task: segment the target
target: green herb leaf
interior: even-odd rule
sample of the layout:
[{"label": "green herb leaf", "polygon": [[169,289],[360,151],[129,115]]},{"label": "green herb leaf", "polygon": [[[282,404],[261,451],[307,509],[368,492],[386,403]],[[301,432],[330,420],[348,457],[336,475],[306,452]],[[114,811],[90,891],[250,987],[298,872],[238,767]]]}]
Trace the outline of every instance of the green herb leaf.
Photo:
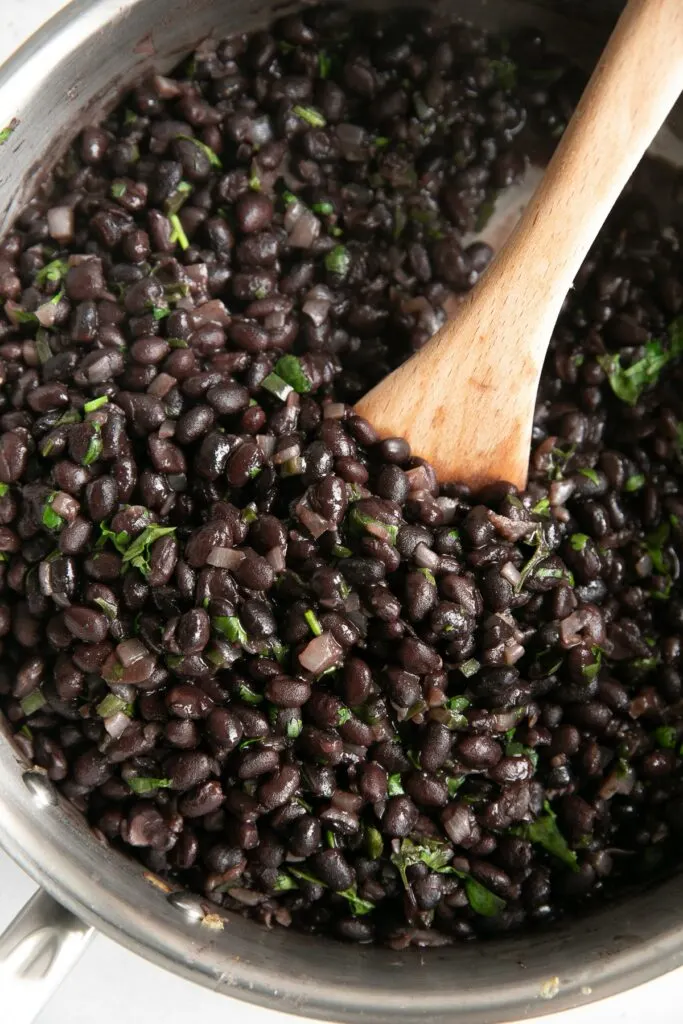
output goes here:
[{"label": "green herb leaf", "polygon": [[311,208],[313,211],[322,215],[332,215],[335,211],[334,205],[328,201],[321,201],[323,202],[314,203]]},{"label": "green herb leaf", "polygon": [[599,674],[602,663],[602,650],[597,646],[593,646],[591,652],[596,660],[593,663],[582,667],[582,675],[588,682],[592,682]]},{"label": "green herb leaf", "polygon": [[29,717],[41,709],[47,702],[41,690],[37,689],[20,700],[20,706],[24,715]]},{"label": "green herb leaf", "polygon": [[381,533],[384,539],[392,545],[396,544],[399,527],[396,525],[383,523],[371,516],[363,512],[354,504],[349,513],[348,520],[349,526],[354,533],[359,534],[366,532],[376,536]]},{"label": "green herb leaf", "polygon": [[521,593],[526,579],[536,571],[539,566],[551,553],[550,549],[547,544],[543,530],[540,524],[529,537],[526,542],[530,544],[536,544],[536,550],[529,560],[523,567],[520,573],[520,577],[514,589],[516,594]]},{"label": "green herb leaf", "polygon": [[[427,581],[433,586],[436,587],[436,579],[434,575],[430,570],[425,567],[421,567],[416,570],[424,576]],[[447,628],[443,631],[447,633],[449,631],[448,626]]]},{"label": "green herb leaf", "polygon": [[139,776],[130,778],[126,781],[133,792],[138,795],[146,795],[154,792],[159,789],[171,787],[172,783],[170,779],[162,778],[155,778]]},{"label": "green herb leaf", "polygon": [[332,67],[332,61],[329,55],[322,49],[319,53],[318,64],[319,62],[319,74],[322,79],[328,78]]},{"label": "green herb leaf", "polygon": [[404,795],[404,790],[402,784],[400,773],[397,773],[389,775],[387,790],[389,796]]},{"label": "green herb leaf", "polygon": [[335,274],[343,278],[348,275],[351,265],[351,257],[349,252],[346,247],[340,244],[336,246],[329,252],[325,255],[325,267],[331,274]]},{"label": "green herb leaf", "polygon": [[241,683],[239,687],[239,698],[246,703],[252,705],[257,705],[263,702],[263,695],[256,693],[247,683]]},{"label": "green herb leaf", "polygon": [[294,390],[292,386],[282,379],[278,374],[271,372],[261,381],[261,386],[283,401],[285,401]]},{"label": "green herb leaf", "polygon": [[248,636],[237,616],[216,616],[211,621],[212,627],[227,639],[230,643],[244,645],[248,640]]},{"label": "green herb leaf", "polygon": [[678,738],[677,730],[671,726],[661,726],[656,729],[654,733],[655,741],[659,747],[666,749],[675,749],[677,744]]},{"label": "green herb leaf", "polygon": [[118,612],[118,606],[109,602],[103,598],[95,598],[94,602],[111,621],[117,618]]},{"label": "green herb leaf", "polygon": [[293,113],[312,127],[317,128],[324,128],[327,122],[322,113],[310,106],[297,105],[293,107]]},{"label": "green herb leaf", "polygon": [[238,749],[241,750],[249,748],[249,747],[262,742],[263,738],[262,736],[258,736],[247,739],[239,743]]},{"label": "green herb leaf", "polygon": [[89,466],[95,463],[101,456],[103,448],[103,443],[100,434],[101,428],[99,423],[93,422],[93,429],[86,453],[83,457],[82,462],[83,466]]},{"label": "green herb leaf", "polygon": [[177,214],[192,193],[194,187],[188,182],[181,179],[175,191],[166,201],[166,211],[167,215],[173,214]]},{"label": "green herb leaf", "polygon": [[111,186],[111,193],[112,197],[117,199],[122,197],[126,194],[127,188],[126,184],[122,182],[115,181]]},{"label": "green herb leaf", "polygon": [[332,549],[331,553],[334,557],[341,558],[346,558],[351,557],[353,553],[351,549],[345,546],[341,545],[335,545]]},{"label": "green herb leaf", "polygon": [[166,527],[154,524],[145,528],[140,535],[133,540],[124,552],[122,560],[124,564],[131,564],[142,572],[145,576],[149,575],[150,569],[149,558],[151,546],[159,539],[165,536],[174,535],[177,527]]},{"label": "green herb leaf", "polygon": [[353,715],[350,709],[346,707],[339,708],[337,715],[337,726],[341,726],[345,724],[352,719]]},{"label": "green herb leaf", "polygon": [[466,780],[466,776],[463,776],[457,777],[448,777],[446,781],[447,785],[449,798],[453,798]]},{"label": "green herb leaf", "polygon": [[222,162],[218,155],[207,145],[200,140],[192,136],[179,135],[175,138],[192,142],[195,145],[205,153],[209,160],[210,166],[220,169],[223,167]]},{"label": "green herb leaf", "polygon": [[56,496],[56,492],[52,492],[47,499],[42,512],[42,524],[51,530],[61,530],[64,525],[64,520],[52,509],[52,503]]},{"label": "green herb leaf", "polygon": [[481,667],[479,662],[476,659],[472,658],[467,660],[458,666],[459,671],[468,679],[477,673]]},{"label": "green herb leaf", "polygon": [[464,878],[465,892],[470,906],[475,913],[485,917],[495,917],[506,908],[506,902],[469,875]]},{"label": "green herb leaf", "polygon": [[150,311],[155,321],[159,321],[169,316],[170,316],[171,310],[168,306],[151,306]]},{"label": "green herb leaf", "polygon": [[117,713],[122,712],[129,716],[131,715],[133,709],[133,705],[112,693],[109,693],[96,707],[97,714],[102,718],[107,718]]},{"label": "green herb leaf", "polygon": [[86,413],[93,412],[107,404],[108,404],[109,400],[107,396],[101,396],[97,398],[85,403],[83,408]]},{"label": "green herb leaf", "polygon": [[622,367],[620,353],[598,356],[598,362],[607,375],[613,392],[619,399],[632,406],[636,405],[644,390],[657,383],[661,371],[671,359],[672,353],[664,350],[660,342],[653,341],[646,343],[644,356],[626,369]]},{"label": "green herb leaf", "polygon": [[19,125],[19,119],[13,118],[9,124],[0,131],[0,145],[5,144]]},{"label": "green herb leaf", "polygon": [[670,527],[669,523],[662,523],[656,530],[646,536],[645,543],[646,550],[652,561],[653,567],[658,574],[665,575],[669,575],[669,568],[666,555],[663,549],[668,542],[670,537]]},{"label": "green herb leaf", "polygon": [[315,613],[312,609],[307,609],[304,614],[304,617],[311,631],[316,637],[322,635],[323,629]]},{"label": "green herb leaf", "polygon": [[[326,888],[325,884],[319,879],[311,873],[298,868],[290,868],[290,873],[300,879],[319,886]],[[311,808],[307,807],[310,813]]]},{"label": "green herb leaf", "polygon": [[261,188],[261,179],[255,171],[252,172],[248,180],[248,185],[251,190],[258,192],[260,192]]},{"label": "green herb leaf", "polygon": [[628,493],[633,493],[638,491],[645,485],[646,479],[644,474],[634,474],[627,479],[624,486],[624,490]]},{"label": "green herb leaf", "polygon": [[372,826],[368,826],[366,830],[366,839],[368,855],[372,860],[378,860],[383,851],[384,845],[382,835],[378,829]]},{"label": "green herb leaf", "polygon": [[493,74],[495,87],[505,90],[512,90],[516,88],[517,82],[517,67],[515,63],[508,58],[499,59],[489,59],[489,67]]},{"label": "green herb leaf", "polygon": [[371,912],[376,908],[373,902],[360,898],[357,894],[356,885],[351,888],[337,893],[348,901],[351,913],[355,916],[364,916]]},{"label": "green herb leaf", "polygon": [[68,262],[64,259],[59,258],[51,261],[37,272],[34,283],[39,287],[43,287],[48,282],[60,282],[66,275],[68,271]]},{"label": "green herb leaf", "polygon": [[569,846],[559,830],[556,821],[556,815],[547,801],[544,805],[544,814],[534,822],[525,824],[514,830],[515,834],[533,843],[541,846],[558,859],[564,862],[576,873],[579,869],[576,853]]},{"label": "green herb leaf", "polygon": [[8,493],[9,489],[9,484],[5,483],[0,483],[0,497],[3,497]]},{"label": "green herb leaf", "polygon": [[573,550],[579,552],[583,551],[586,545],[590,539],[589,536],[582,533],[571,534],[570,543]]},{"label": "green herb leaf", "polygon": [[546,518],[550,516],[550,503],[548,498],[543,498],[531,509],[532,513]]},{"label": "green herb leaf", "polygon": [[19,307],[14,309],[12,315],[17,324],[29,324],[34,325],[39,323],[38,319],[35,313],[29,312]]},{"label": "green herb leaf", "polygon": [[507,757],[515,757],[524,756],[528,757],[535,769],[538,764],[539,757],[538,752],[534,749],[526,746],[516,741],[512,741],[507,744],[505,753]]},{"label": "green herb leaf", "polygon": [[305,372],[299,359],[293,355],[287,355],[280,358],[275,365],[274,370],[275,374],[299,394],[309,393],[312,388],[312,382]]},{"label": "green herb leaf", "polygon": [[111,541],[116,549],[120,554],[124,554],[126,551],[130,542],[130,536],[127,531],[121,531],[117,533],[110,530],[104,523],[100,523],[100,528],[101,534],[96,547],[101,548],[107,540]]},{"label": "green herb leaf", "polygon": [[409,889],[409,883],[407,877],[407,868],[423,862],[432,870],[439,872],[443,872],[448,868],[449,862],[453,857],[453,850],[449,845],[440,841],[424,837],[418,844],[409,838],[403,839],[398,852],[392,853],[391,860],[399,872],[405,888]]},{"label": "green herb leaf", "polygon": [[584,467],[579,470],[580,474],[587,478],[597,486],[599,486],[600,480],[599,476],[595,469]]},{"label": "green herb leaf", "polygon": [[179,217],[177,213],[171,213],[168,218],[172,227],[172,231],[169,240],[172,243],[176,243],[180,244],[181,249],[186,250],[190,247],[190,243]]},{"label": "green herb leaf", "polygon": [[298,889],[297,884],[291,876],[284,872],[280,872],[277,876],[273,889],[276,892],[284,892]]},{"label": "green herb leaf", "polygon": [[292,719],[287,723],[286,730],[286,736],[290,739],[297,739],[301,733],[303,727],[303,723],[301,719]]}]

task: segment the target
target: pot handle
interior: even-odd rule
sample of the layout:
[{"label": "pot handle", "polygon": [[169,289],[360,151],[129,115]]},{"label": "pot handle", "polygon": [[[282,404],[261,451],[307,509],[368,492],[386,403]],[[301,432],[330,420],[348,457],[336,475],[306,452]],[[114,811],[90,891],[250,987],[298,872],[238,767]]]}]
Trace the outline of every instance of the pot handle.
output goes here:
[{"label": "pot handle", "polygon": [[11,1009],[12,1024],[31,1024],[81,956],[93,935],[94,929],[86,925],[44,891],[39,889],[0,936],[0,991],[3,1005]]}]

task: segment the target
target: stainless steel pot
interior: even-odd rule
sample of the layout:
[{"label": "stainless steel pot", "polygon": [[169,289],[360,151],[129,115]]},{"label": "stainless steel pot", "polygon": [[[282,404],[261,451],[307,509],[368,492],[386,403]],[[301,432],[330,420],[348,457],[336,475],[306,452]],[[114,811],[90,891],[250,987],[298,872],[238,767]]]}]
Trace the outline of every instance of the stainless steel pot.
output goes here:
[{"label": "stainless steel pot", "polygon": [[[527,1018],[602,998],[652,978],[683,963],[682,878],[676,878],[588,916],[536,934],[441,950],[400,953],[323,941],[277,929],[270,931],[228,913],[220,930],[213,928],[197,900],[184,894],[167,894],[143,868],[99,843],[72,807],[60,800],[46,777],[23,762],[0,720],[0,843],[59,903],[41,893],[0,941],[0,997],[14,1024],[30,1018],[60,973],[69,967],[93,926],[132,950],[193,981],[244,1000],[301,1015],[335,1021],[412,1024],[429,1020],[436,1024],[490,1024]],[[0,72],[0,127],[17,118],[19,126],[0,152],[0,234],[7,228],[43,172],[77,130],[113,101],[119,91],[151,65],[166,68],[204,36],[254,28],[299,5],[283,0],[76,0],[23,48]],[[606,29],[576,21],[566,2],[524,3],[507,0],[450,0],[449,8],[486,25],[546,24],[577,56],[591,60]],[[581,9],[613,17],[616,4],[592,2]],[[35,969],[43,953],[49,968]]]}]

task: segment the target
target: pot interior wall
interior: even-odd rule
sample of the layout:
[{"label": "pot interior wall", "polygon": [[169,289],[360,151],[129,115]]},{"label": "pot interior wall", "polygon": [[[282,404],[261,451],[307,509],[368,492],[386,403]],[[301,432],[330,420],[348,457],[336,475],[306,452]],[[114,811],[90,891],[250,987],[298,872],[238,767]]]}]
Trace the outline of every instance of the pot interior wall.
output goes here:
[{"label": "pot interior wall", "polygon": [[[98,843],[72,808],[62,803],[39,809],[20,779],[25,768],[11,745],[8,729],[0,723],[0,841],[35,877],[76,912],[119,941],[191,979],[239,997],[288,1011],[331,1020],[386,1022],[453,1021],[482,1024],[519,1019],[608,995],[680,964],[683,938],[678,920],[683,880],[675,879],[578,922],[565,923],[549,931],[482,944],[403,954],[318,940],[279,929],[270,932],[238,917],[230,917],[220,932],[186,922],[141,868]],[[270,4],[259,0],[77,0],[0,73],[0,126],[16,118],[19,124],[2,151],[0,167],[0,235],[9,225],[65,143],[150,65],[166,70],[203,37],[253,29],[298,7],[292,2]],[[458,0],[440,6],[486,26],[509,30],[519,23],[541,26],[586,62],[594,56],[614,14],[611,4],[599,29],[588,31],[565,3],[514,3],[509,0]],[[603,5],[584,4],[593,14]]]}]

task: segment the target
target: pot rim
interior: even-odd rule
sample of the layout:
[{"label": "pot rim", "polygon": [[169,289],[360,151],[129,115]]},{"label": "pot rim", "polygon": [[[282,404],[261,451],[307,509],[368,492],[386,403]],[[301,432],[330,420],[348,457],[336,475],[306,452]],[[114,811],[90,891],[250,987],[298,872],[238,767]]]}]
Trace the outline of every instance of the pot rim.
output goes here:
[{"label": "pot rim", "polygon": [[[601,999],[649,980],[683,964],[683,927],[678,910],[683,894],[682,875],[588,916],[525,936],[435,950],[399,952],[346,945],[280,930],[272,931],[226,912],[222,931],[213,931],[180,915],[142,866],[101,844],[74,809],[43,780],[52,803],[33,799],[23,780],[27,770],[0,715],[0,844],[27,872],[74,913],[132,951],[188,979],[249,1002],[298,1015],[336,1021],[413,1024],[430,1017],[437,1024],[458,1021],[481,1024],[523,1019]],[[93,44],[104,28],[110,38],[117,27],[130,33],[143,8],[155,3],[170,18],[194,8],[207,12],[212,0],[148,0],[74,0],[26,42],[0,70],[0,125],[29,106],[69,60]],[[3,163],[30,142],[31,124],[21,124],[2,149]],[[11,172],[0,169],[0,194],[8,189],[7,224],[23,201],[20,189],[11,194]],[[126,73],[126,80],[150,61],[143,54]],[[51,140],[33,140],[33,151],[41,158]],[[249,18],[266,14],[263,3],[249,6]],[[91,91],[88,102],[89,117],[97,106],[98,95]],[[24,185],[35,190],[35,178],[26,173]],[[111,84],[102,91],[101,101],[114,90]],[[166,59],[179,51],[167,48]],[[163,49],[156,59],[163,66]]]}]

